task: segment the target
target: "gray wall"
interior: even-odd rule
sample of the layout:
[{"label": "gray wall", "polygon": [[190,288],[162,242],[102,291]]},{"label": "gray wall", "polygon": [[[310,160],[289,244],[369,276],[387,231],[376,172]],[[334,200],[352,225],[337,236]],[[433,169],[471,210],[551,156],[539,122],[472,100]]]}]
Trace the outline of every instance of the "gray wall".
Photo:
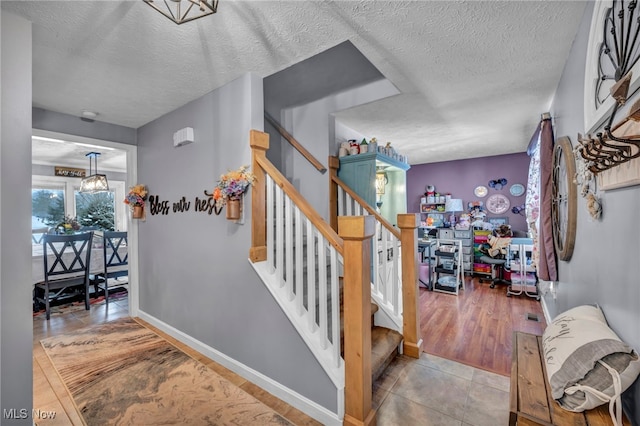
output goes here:
[{"label": "gray wall", "polygon": [[32,424],[31,414],[32,402],[32,319],[31,265],[31,251],[29,239],[24,237],[29,234],[30,224],[29,212],[31,208],[30,190],[31,172],[31,123],[32,67],[31,23],[4,11],[1,17],[1,88],[0,185],[0,400],[0,410],[28,410],[24,412],[16,412],[17,417],[26,416],[22,420],[2,418],[0,424]]},{"label": "gray wall", "polygon": [[[336,389],[254,271],[247,259],[250,245],[250,194],[245,199],[245,226],[225,220],[224,213],[218,216],[194,211],[193,202],[189,212],[152,215],[147,209],[147,221],[139,223],[140,303],[141,310],[325,407],[333,412],[337,410]],[[246,75],[140,128],[138,132],[138,181],[147,185],[151,194],[171,202],[177,201],[184,196],[189,202],[203,195],[203,190],[211,191],[220,175],[231,169],[250,163],[249,129],[261,130],[263,121],[262,80],[253,75]],[[188,126],[194,128],[195,142],[178,148],[173,147],[172,136],[175,131]]]},{"label": "gray wall", "polygon": [[[602,308],[610,325],[621,339],[640,351],[640,255],[640,221],[636,218],[640,207],[640,185],[604,192],[600,191],[603,201],[603,216],[601,221],[592,220],[588,213],[584,199],[579,196],[576,246],[570,262],[559,261],[559,281],[555,298],[550,294],[544,295],[551,317],[569,308],[582,304],[599,303]],[[555,137],[568,136],[575,147],[578,132],[584,133],[583,92],[587,48],[593,3],[589,3],[555,95],[551,111],[554,121]],[[640,379],[626,395],[627,410],[634,406],[636,411],[633,417],[636,425],[640,424]],[[636,100],[637,96],[627,103],[629,104]]]},{"label": "gray wall", "polygon": [[32,108],[33,121],[33,128],[80,136],[132,145],[136,145],[136,129],[98,121],[91,122],[83,121],[79,117],[35,107]]},{"label": "gray wall", "polygon": [[[336,133],[336,122],[332,114],[352,107],[364,104],[390,96],[396,95],[399,91],[387,80],[383,79],[330,95],[310,103],[283,111],[282,116],[283,126],[321,162],[328,168],[328,155],[338,156],[339,144],[345,140],[346,135],[339,133],[347,130],[346,126],[339,126]],[[329,193],[328,174],[321,174],[299,153],[288,146],[282,146],[284,173],[292,182],[300,192],[321,215],[326,221],[328,218],[328,205]],[[354,133],[353,138],[359,137],[359,133]]]},{"label": "gray wall", "polygon": [[[383,80],[384,76],[369,61],[350,41],[346,41],[336,46],[269,76],[264,79],[264,109],[277,120],[282,122],[281,111],[297,106],[305,105],[334,94],[342,92],[373,82]],[[268,159],[288,177],[288,168],[284,163],[291,158],[289,152],[290,146],[271,125],[267,124],[264,131],[271,135],[271,147],[267,153]],[[294,136],[309,149],[311,144]],[[325,163],[326,158],[318,157],[319,161]]]}]

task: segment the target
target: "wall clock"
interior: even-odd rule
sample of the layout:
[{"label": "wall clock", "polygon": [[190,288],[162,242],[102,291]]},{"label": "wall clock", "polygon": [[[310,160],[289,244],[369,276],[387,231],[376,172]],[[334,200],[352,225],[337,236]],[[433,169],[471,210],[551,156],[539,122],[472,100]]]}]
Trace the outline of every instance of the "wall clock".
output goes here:
[{"label": "wall clock", "polygon": [[500,214],[504,213],[509,209],[510,205],[510,201],[505,195],[501,194],[494,194],[489,196],[486,202],[486,206],[488,211],[493,214]]},{"label": "wall clock", "polygon": [[564,136],[557,141],[554,150],[552,176],[552,196],[551,200],[552,230],[556,252],[559,259],[567,261],[571,259],[574,247],[576,234],[577,206],[577,189],[574,181],[575,171],[575,160],[571,143],[568,137]]}]

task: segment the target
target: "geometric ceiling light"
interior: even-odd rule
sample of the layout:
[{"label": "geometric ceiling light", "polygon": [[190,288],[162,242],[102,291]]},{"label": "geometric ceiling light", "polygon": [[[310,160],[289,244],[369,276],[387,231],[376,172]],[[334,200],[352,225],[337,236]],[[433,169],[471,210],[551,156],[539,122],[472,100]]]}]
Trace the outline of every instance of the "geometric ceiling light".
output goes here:
[{"label": "geometric ceiling light", "polygon": [[[91,152],[85,155],[89,157],[90,165],[89,176],[82,179],[80,186],[79,192],[84,193],[94,193],[98,192],[109,191],[108,181],[105,175],[97,173],[97,157],[101,154],[96,152]],[[95,162],[95,174],[92,174],[92,160],[96,161]]]},{"label": "geometric ceiling light", "polygon": [[142,0],[147,4],[177,24],[180,24],[213,14],[217,12],[218,0]]}]

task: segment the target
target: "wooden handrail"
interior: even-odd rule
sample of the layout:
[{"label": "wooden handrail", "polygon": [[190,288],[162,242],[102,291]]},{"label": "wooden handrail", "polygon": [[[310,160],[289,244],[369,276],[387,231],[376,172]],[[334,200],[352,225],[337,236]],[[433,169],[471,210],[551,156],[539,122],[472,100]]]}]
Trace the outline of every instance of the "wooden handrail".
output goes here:
[{"label": "wooden handrail", "polygon": [[402,238],[401,237],[401,232],[396,228],[387,220],[383,217],[374,209],[361,197],[350,188],[341,180],[336,176],[331,176],[331,180],[339,186],[346,192],[358,203],[372,216],[386,228],[390,232],[398,239]]},{"label": "wooden handrail", "polygon": [[256,161],[265,172],[273,179],[274,183],[280,187],[300,210],[312,223],[335,249],[342,255],[344,243],[342,239],[338,235],[324,220],[306,200],[267,158],[257,157]]},{"label": "wooden handrail", "polygon": [[324,174],[328,170],[320,162],[285,129],[267,112],[265,110],[264,115],[265,119],[279,132],[281,136],[285,138],[292,146],[302,154],[304,158],[308,161],[319,171]]}]

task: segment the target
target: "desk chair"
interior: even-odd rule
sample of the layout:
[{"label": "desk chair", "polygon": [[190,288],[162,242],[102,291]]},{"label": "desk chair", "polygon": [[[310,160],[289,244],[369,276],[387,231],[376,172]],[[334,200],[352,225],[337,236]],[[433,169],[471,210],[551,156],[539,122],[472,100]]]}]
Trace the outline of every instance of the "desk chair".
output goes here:
[{"label": "desk chair", "polygon": [[[128,277],[128,250],[122,253],[123,248],[127,246],[127,232],[111,231],[104,231],[103,236],[103,249],[104,271],[93,276],[91,280],[95,287],[96,293],[100,289],[104,289],[105,295],[105,301],[108,306],[109,300],[109,279],[116,280],[122,277]],[[123,285],[125,283],[112,283],[112,287]]]},{"label": "desk chair", "polygon": [[480,262],[490,264],[492,268],[492,277],[491,281],[490,288],[495,288],[496,284],[504,283],[508,285],[512,283],[504,279],[504,267],[507,259],[500,259],[491,257],[487,255],[484,255],[479,258]]},{"label": "desk chair", "polygon": [[[93,232],[66,235],[45,234],[42,239],[43,247],[44,281],[35,284],[36,289],[34,297],[36,303],[44,302],[46,311],[46,319],[50,320],[50,302],[59,298],[68,288],[79,287],[84,293],[86,310],[90,310],[89,295],[89,275],[91,248]],[[41,290],[44,294],[41,298],[36,290]],[[52,295],[52,291],[58,291]]]}]

